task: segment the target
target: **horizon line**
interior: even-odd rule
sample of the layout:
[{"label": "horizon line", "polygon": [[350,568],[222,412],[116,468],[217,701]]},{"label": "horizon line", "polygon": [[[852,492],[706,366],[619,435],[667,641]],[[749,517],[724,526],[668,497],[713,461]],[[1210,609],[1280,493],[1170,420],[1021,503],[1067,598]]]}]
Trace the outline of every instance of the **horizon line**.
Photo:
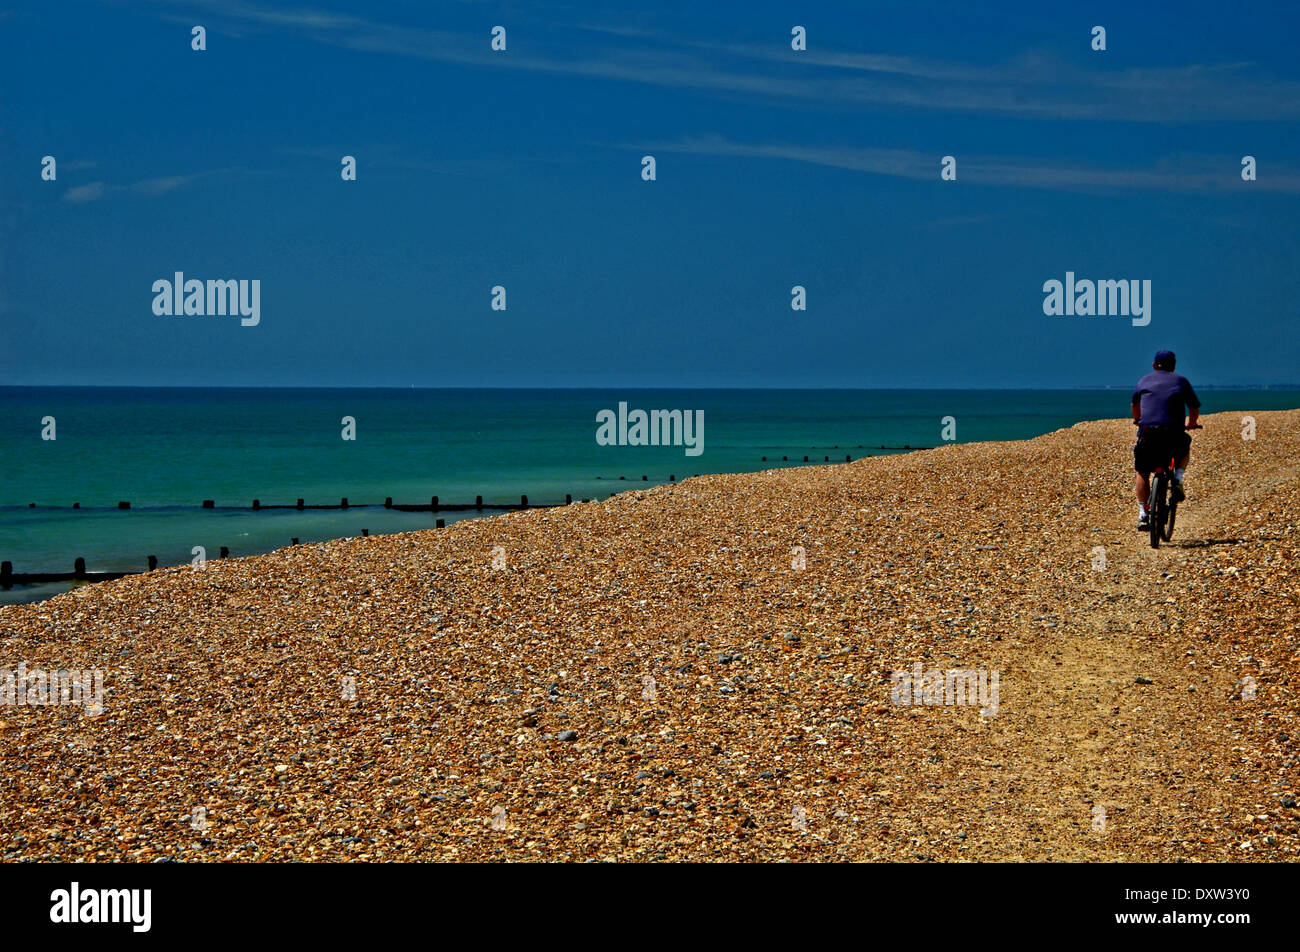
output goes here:
[{"label": "horizon line", "polygon": [[[918,387],[914,386],[890,387],[708,387],[673,385],[645,386],[598,385],[557,387],[547,386],[446,386],[442,387],[373,385],[213,385],[147,384],[0,384],[0,389],[178,390],[355,390],[432,391],[569,391],[615,390],[640,391],[656,390],[809,392],[887,392],[998,391],[1062,392],[1079,391],[1123,391],[1132,387],[1124,384],[1097,384],[1049,387],[1025,385],[1019,386]],[[1300,382],[1290,383],[1243,384],[1201,384],[1199,390],[1262,390],[1300,391]]]}]

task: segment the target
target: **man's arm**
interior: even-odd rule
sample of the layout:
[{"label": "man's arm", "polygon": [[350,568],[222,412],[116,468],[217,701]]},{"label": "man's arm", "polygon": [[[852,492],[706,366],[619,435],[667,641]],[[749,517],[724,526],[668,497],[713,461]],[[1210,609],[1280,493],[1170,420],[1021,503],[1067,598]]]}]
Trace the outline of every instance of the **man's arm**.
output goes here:
[{"label": "man's arm", "polygon": [[1140,402],[1134,401],[1131,406],[1132,418],[1135,423],[1139,422],[1141,417],[1141,411]]},{"label": "man's arm", "polygon": [[1185,399],[1188,406],[1188,420],[1186,425],[1188,429],[1195,428],[1198,424],[1200,401],[1190,383],[1184,377],[1185,391],[1186,389]]}]

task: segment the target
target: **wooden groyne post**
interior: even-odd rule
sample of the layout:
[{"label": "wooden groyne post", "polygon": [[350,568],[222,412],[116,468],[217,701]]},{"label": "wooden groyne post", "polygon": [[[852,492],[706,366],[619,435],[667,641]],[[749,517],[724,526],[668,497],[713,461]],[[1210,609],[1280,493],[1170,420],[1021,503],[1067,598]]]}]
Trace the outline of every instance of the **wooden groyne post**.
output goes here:
[{"label": "wooden groyne post", "polygon": [[[0,562],[0,588],[8,588],[18,584],[53,583],[76,581],[84,581],[95,582],[112,580],[140,573],[135,571],[87,572],[85,557],[77,557],[74,562],[73,572],[31,573],[15,573],[11,562],[7,561]],[[148,559],[149,569],[153,570],[157,565],[157,557],[150,555]]]}]

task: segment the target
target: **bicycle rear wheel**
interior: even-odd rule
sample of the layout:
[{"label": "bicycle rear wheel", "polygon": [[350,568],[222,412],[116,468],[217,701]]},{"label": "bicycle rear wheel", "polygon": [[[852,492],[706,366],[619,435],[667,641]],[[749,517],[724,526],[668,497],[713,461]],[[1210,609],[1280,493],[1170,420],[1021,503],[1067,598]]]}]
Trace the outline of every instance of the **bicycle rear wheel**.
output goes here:
[{"label": "bicycle rear wheel", "polygon": [[1168,505],[1167,510],[1167,516],[1162,534],[1163,540],[1167,542],[1171,540],[1174,531],[1177,507],[1177,503],[1171,500]]},{"label": "bicycle rear wheel", "polygon": [[1152,477],[1148,506],[1149,537],[1151,547],[1158,549],[1162,536],[1162,523],[1165,517],[1165,493],[1164,476],[1157,474]]}]

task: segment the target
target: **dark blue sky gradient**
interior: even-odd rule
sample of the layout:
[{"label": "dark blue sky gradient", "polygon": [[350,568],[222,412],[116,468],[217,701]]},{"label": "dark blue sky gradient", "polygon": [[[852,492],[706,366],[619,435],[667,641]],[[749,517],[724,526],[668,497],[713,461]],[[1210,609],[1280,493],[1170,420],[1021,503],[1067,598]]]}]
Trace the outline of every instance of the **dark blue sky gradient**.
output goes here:
[{"label": "dark blue sky gradient", "polygon": [[[1202,385],[1296,382],[1300,360],[1296,315],[1300,209],[1300,63],[1293,48],[1300,16],[1293,4],[1253,4],[1243,11],[1206,3],[1057,5],[686,3],[620,8],[606,4],[340,3],[225,2],[19,3],[0,17],[0,384],[283,386],[1031,387],[1131,384],[1163,346],[1179,352],[1181,369]],[[261,279],[261,326],[247,329],[230,317],[155,317],[150,284],[180,269],[189,277]],[[1082,277],[1151,279],[1153,320],[1142,329],[1119,317],[1044,317],[1042,283],[1070,270]],[[792,25],[808,27],[808,53],[789,51]],[[341,155],[358,157],[358,182],[339,180]],[[939,158],[957,156],[958,181],[940,182]],[[640,180],[642,154],[658,157],[658,182]],[[1240,181],[1240,158],[1258,158],[1259,182]],[[208,27],[208,51],[190,50],[191,25]],[[488,50],[493,25],[508,28],[508,51]],[[1108,51],[1089,49],[1092,25],[1107,26]],[[808,287],[808,311],[790,310],[792,285]],[[59,159],[58,181],[40,180],[43,155]],[[508,311],[488,308],[495,284],[508,288]]]}]

